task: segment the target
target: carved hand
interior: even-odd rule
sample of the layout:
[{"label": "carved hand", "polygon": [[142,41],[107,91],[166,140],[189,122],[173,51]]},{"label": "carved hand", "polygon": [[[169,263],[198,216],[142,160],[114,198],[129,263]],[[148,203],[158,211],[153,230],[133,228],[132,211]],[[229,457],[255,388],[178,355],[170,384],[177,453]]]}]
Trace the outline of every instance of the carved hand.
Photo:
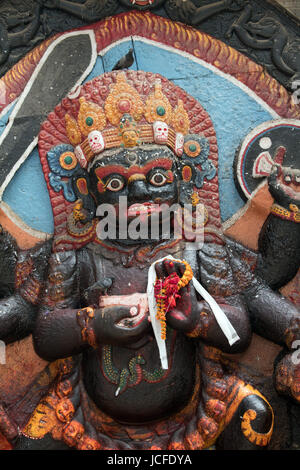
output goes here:
[{"label": "carved hand", "polygon": [[288,396],[294,400],[299,404],[300,402],[300,354],[299,350],[295,350],[294,352],[287,355],[279,362],[276,368],[275,373],[275,383],[277,391],[280,393]]},{"label": "carved hand", "polygon": [[[168,310],[166,314],[167,322],[172,328],[186,332],[192,331],[196,326],[199,316],[200,311],[194,287],[191,282],[185,287],[179,290],[180,297],[176,299],[176,306]],[[165,260],[156,264],[155,267],[158,278],[163,279],[175,272],[180,277],[182,277],[185,271],[185,265],[179,262],[173,262],[169,260]]]},{"label": "carved hand", "polygon": [[101,308],[95,311],[95,318],[93,324],[95,334],[99,343],[106,344],[118,344],[122,345],[135,342],[142,338],[150,328],[150,324],[148,318],[146,294],[134,294],[130,296],[119,296],[103,297],[100,303]]}]

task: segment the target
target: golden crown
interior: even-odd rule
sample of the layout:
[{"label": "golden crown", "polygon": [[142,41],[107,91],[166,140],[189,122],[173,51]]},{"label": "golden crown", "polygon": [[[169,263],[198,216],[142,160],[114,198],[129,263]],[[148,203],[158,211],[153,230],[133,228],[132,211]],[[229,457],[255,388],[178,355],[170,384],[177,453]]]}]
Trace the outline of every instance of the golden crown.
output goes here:
[{"label": "golden crown", "polygon": [[144,102],[136,89],[129,84],[124,73],[120,72],[116,77],[116,83],[112,85],[103,107],[95,103],[87,101],[83,96],[79,98],[80,106],[77,119],[66,113],[65,118],[67,135],[71,144],[75,147],[74,152],[81,166],[85,168],[90,161],[106,149],[117,147],[129,148],[148,143],[155,143],[169,146],[177,156],[181,156],[183,152],[184,136],[189,132],[190,122],[182,101],[178,100],[177,106],[173,109],[167,97],[163,94],[161,80],[157,79],[154,84],[154,88]]}]

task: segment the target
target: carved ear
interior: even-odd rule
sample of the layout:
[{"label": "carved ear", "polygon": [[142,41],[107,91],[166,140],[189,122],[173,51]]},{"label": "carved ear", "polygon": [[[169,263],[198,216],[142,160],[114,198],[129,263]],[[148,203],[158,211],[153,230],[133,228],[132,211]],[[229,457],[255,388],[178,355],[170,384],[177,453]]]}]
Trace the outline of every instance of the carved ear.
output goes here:
[{"label": "carved ear", "polygon": [[196,169],[188,160],[184,160],[179,163],[178,167],[179,175],[179,201],[181,205],[191,203],[191,196],[193,192],[194,181],[196,176]]},{"label": "carved ear", "polygon": [[82,199],[83,207],[86,211],[88,220],[92,220],[95,216],[96,208],[95,202],[92,196],[89,191],[90,183],[89,179],[89,175],[86,170],[81,168],[76,171],[72,178],[72,187],[77,199]]}]

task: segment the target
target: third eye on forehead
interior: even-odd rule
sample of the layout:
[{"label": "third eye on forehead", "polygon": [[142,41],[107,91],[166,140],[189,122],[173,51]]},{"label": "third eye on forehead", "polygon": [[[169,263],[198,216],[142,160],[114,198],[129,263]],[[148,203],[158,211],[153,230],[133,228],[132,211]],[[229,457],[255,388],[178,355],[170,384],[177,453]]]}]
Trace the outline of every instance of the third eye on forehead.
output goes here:
[{"label": "third eye on forehead", "polygon": [[150,149],[142,149],[124,150],[123,159],[123,164],[127,166],[135,165],[142,166],[151,161],[155,162],[156,160],[165,159],[173,160],[174,156],[171,150],[165,147],[156,147],[154,146]]},{"label": "third eye on forehead", "polygon": [[144,148],[138,147],[131,149],[125,149],[119,150],[114,152],[111,150],[107,152],[103,152],[100,158],[95,161],[96,166],[121,165],[128,168],[133,165],[142,166],[151,161],[162,159],[167,159],[175,161],[175,156],[173,152],[166,146],[153,145],[145,145]]}]

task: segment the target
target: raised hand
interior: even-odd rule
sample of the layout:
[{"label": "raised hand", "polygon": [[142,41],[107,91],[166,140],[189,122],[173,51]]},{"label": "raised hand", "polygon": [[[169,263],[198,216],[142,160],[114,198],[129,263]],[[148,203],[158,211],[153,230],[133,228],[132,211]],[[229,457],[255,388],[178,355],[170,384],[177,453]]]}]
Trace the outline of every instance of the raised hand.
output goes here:
[{"label": "raised hand", "polygon": [[[178,291],[179,296],[175,299],[176,305],[172,302],[167,306],[166,317],[167,322],[172,328],[186,332],[192,331],[196,326],[199,316],[199,307],[195,290],[191,282],[190,282]],[[177,261],[165,260],[155,264],[156,273],[158,278],[164,280],[175,272],[180,278],[184,275],[186,268],[184,264]]]}]

